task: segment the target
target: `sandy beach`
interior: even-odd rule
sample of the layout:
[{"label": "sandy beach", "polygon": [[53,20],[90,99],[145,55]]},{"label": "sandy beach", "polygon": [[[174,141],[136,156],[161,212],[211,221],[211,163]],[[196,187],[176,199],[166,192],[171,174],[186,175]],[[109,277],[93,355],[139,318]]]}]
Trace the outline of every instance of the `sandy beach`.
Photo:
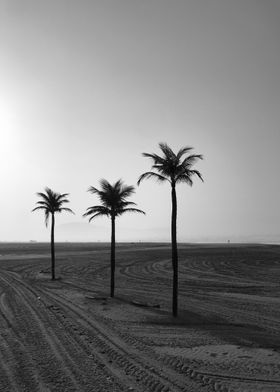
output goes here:
[{"label": "sandy beach", "polygon": [[109,298],[110,257],[108,244],[57,244],[56,281],[50,281],[49,244],[32,243],[28,244],[0,244],[0,391],[9,391],[179,391],[248,391],[253,392],[280,391],[280,245],[179,245],[179,317],[174,319],[171,312],[172,272],[169,244],[141,243],[119,244],[116,251],[116,295],[114,299]]}]

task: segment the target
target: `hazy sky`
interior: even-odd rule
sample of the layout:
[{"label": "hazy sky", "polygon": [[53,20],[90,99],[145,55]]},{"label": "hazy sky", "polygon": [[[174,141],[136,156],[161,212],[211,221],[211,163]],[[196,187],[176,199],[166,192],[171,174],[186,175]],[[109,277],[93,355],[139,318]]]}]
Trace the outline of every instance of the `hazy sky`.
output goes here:
[{"label": "hazy sky", "polygon": [[[104,217],[89,224],[81,216],[87,207],[98,203],[96,198],[85,191],[90,185],[97,186],[101,177],[113,182],[122,177],[126,184],[136,184],[139,174],[150,169],[150,160],[141,156],[141,152],[158,152],[158,142],[166,142],[175,150],[188,144],[206,158],[196,166],[205,177],[205,184],[196,179],[192,188],[186,185],[178,185],[178,237],[179,241],[262,238],[280,238],[280,23],[280,0],[14,0],[0,0],[0,169],[1,173],[0,240],[49,240],[49,231],[45,228],[43,214],[30,212],[37,200],[35,193],[47,186],[61,193],[70,192],[70,207],[76,212],[75,216],[65,214],[57,216],[57,239],[62,240],[109,240],[109,223]],[[137,190],[133,199],[148,215],[123,216],[117,223],[117,240],[168,240],[171,204],[169,186],[146,180]]]}]

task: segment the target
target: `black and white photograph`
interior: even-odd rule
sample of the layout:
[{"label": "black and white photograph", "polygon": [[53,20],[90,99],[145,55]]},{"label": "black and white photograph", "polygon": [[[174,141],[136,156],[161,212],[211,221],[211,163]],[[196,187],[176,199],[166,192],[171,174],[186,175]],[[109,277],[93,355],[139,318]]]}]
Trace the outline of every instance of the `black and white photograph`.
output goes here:
[{"label": "black and white photograph", "polygon": [[0,0],[0,169],[1,189],[0,212],[0,392],[280,392],[280,0]]}]

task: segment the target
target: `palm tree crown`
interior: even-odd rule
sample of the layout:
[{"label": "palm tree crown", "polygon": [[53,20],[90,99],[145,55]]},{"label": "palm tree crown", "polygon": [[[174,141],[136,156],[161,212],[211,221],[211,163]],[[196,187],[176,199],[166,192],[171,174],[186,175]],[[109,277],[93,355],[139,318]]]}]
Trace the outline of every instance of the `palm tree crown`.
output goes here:
[{"label": "palm tree crown", "polygon": [[126,200],[126,198],[132,195],[135,191],[133,186],[128,186],[123,183],[121,179],[112,185],[107,181],[107,180],[103,179],[100,181],[101,191],[92,186],[87,190],[93,194],[97,194],[101,202],[101,205],[94,206],[87,208],[86,213],[82,216],[90,216],[89,222],[93,219],[98,216],[106,215],[114,218],[127,212],[133,212],[144,213],[143,211],[136,208],[130,207],[136,205],[136,203]]},{"label": "palm tree crown", "polygon": [[180,182],[185,182],[191,186],[193,185],[192,176],[194,175],[198,176],[203,182],[203,179],[199,171],[192,168],[193,164],[204,157],[200,154],[191,154],[183,159],[183,156],[188,153],[194,148],[190,147],[184,147],[179,150],[176,155],[171,148],[165,143],[159,143],[159,146],[164,156],[160,156],[156,154],[146,153],[141,154],[146,157],[151,158],[153,161],[152,169],[156,169],[156,172],[150,171],[142,174],[139,178],[137,184],[139,185],[143,179],[155,178],[157,180],[161,182],[166,181],[170,182],[172,186]]},{"label": "palm tree crown", "polygon": [[39,210],[44,210],[45,214],[45,222],[47,227],[49,219],[50,214],[52,215],[56,213],[61,213],[62,211],[66,211],[72,213],[74,212],[69,208],[63,207],[62,207],[64,203],[69,203],[69,200],[67,199],[68,193],[61,194],[53,191],[50,188],[46,187],[45,189],[45,193],[39,192],[36,194],[42,199],[37,202],[38,206],[33,209],[32,211]]}]

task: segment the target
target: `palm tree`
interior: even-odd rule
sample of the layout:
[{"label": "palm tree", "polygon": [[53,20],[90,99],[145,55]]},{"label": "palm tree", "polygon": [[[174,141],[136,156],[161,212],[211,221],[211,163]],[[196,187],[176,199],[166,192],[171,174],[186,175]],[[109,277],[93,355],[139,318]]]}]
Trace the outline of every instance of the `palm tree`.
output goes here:
[{"label": "palm tree", "polygon": [[196,163],[198,159],[203,159],[202,155],[193,154],[186,156],[183,160],[183,156],[188,153],[194,148],[190,147],[182,147],[176,155],[166,143],[159,143],[160,149],[164,156],[160,156],[156,154],[145,153],[141,154],[145,157],[151,158],[153,162],[152,167],[156,172],[152,171],[144,173],[140,176],[137,184],[139,185],[143,179],[153,178],[161,182],[169,182],[171,186],[172,214],[171,223],[172,260],[173,272],[173,303],[172,301],[173,316],[177,318],[178,310],[178,262],[177,239],[177,230],[176,226],[177,220],[177,207],[176,184],[184,182],[191,186],[193,183],[192,178],[195,174],[203,181],[202,177],[199,171],[192,168],[194,163]]},{"label": "palm tree", "polygon": [[45,222],[47,227],[48,225],[50,215],[51,217],[51,262],[52,280],[56,279],[55,278],[55,254],[54,235],[55,217],[55,213],[61,213],[62,211],[66,211],[72,213],[74,212],[69,208],[63,207],[63,204],[70,202],[67,198],[68,194],[67,193],[63,194],[57,193],[51,190],[50,188],[46,187],[45,189],[45,193],[37,193],[38,196],[41,197],[41,200],[37,202],[38,206],[33,209],[32,212],[38,210],[43,210],[45,214]]},{"label": "palm tree", "polygon": [[87,208],[86,212],[83,216],[90,216],[89,222],[93,219],[99,216],[108,216],[111,220],[111,287],[110,296],[114,298],[115,282],[115,218],[127,212],[135,212],[145,214],[143,211],[132,207],[137,204],[127,200],[135,191],[133,186],[128,186],[123,183],[122,180],[118,180],[115,184],[111,185],[107,180],[103,179],[100,181],[101,191],[92,186],[87,190],[93,194],[97,194],[102,204]]}]

